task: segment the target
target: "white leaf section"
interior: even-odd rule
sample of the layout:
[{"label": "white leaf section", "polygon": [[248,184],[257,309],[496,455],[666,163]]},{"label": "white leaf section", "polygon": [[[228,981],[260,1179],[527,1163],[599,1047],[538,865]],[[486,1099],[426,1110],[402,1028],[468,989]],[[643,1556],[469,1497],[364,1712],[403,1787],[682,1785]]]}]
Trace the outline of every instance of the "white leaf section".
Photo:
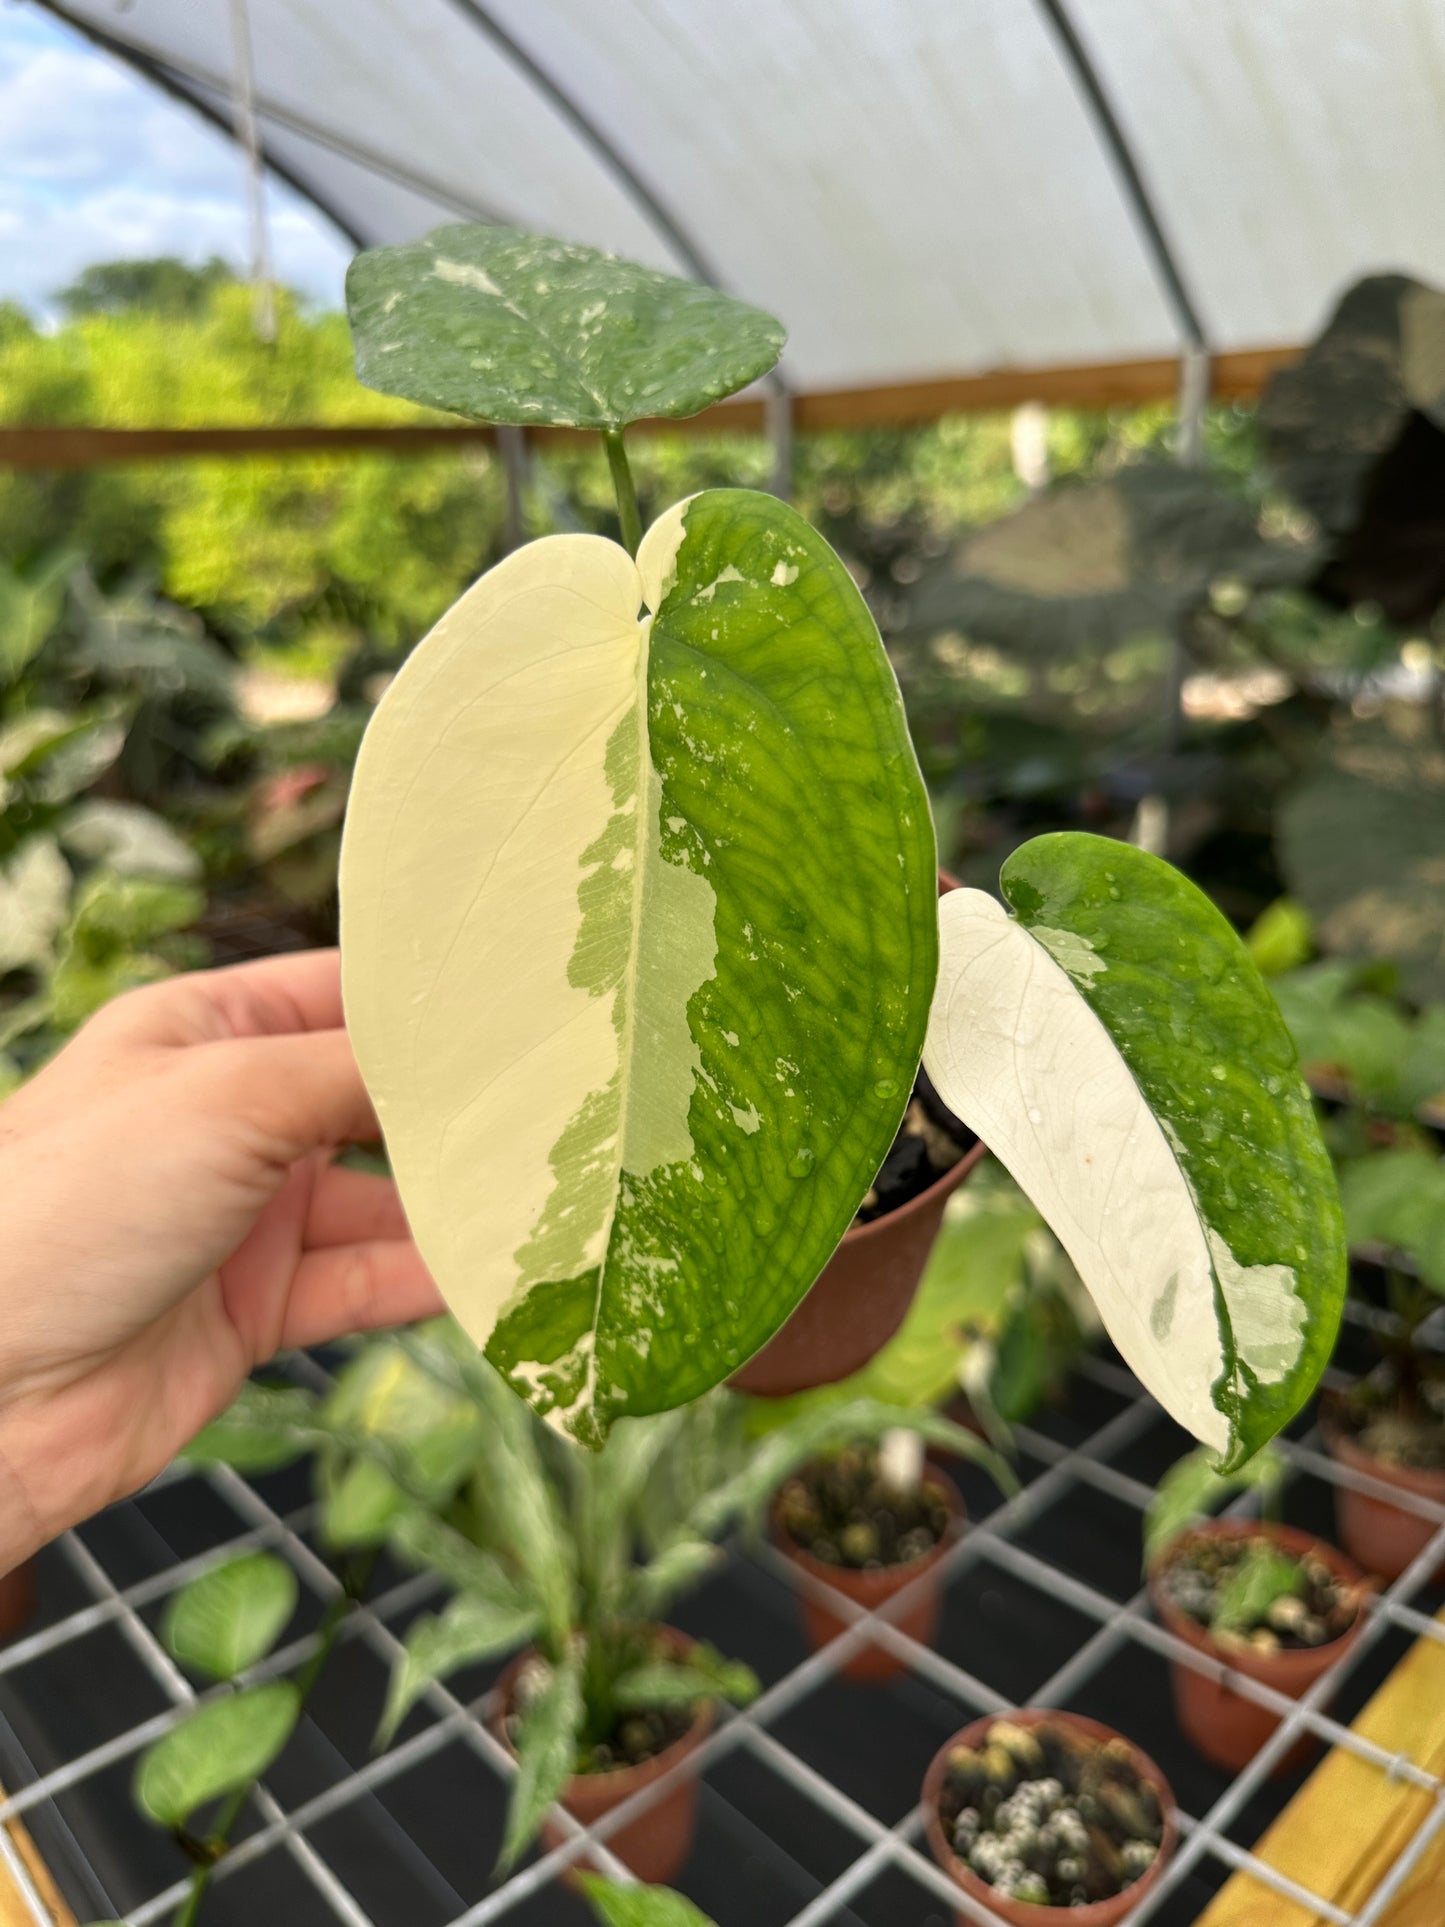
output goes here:
[{"label": "white leaf section", "polygon": [[[358,759],[341,860],[343,976],[348,1030],[379,1116],[417,1245],[461,1322],[479,1345],[534,1277],[573,1278],[602,1262],[615,1211],[621,1162],[690,1156],[687,1116],[696,1057],[683,1014],[688,992],[712,969],[712,891],[700,877],[661,862],[645,712],[646,636],[638,568],[620,547],[599,537],[566,535],[531,543],[482,577],[414,651],[377,710]],[[638,981],[636,929],[645,888],[673,933],[678,981]],[[654,1054],[646,1088],[630,1084],[623,1057],[645,1043]],[[580,886],[594,884],[585,939]]]},{"label": "white leaf section", "polygon": [[[924,1065],[945,1103],[982,1138],[1027,1193],[1063,1244],[1096,1304],[1106,1330],[1133,1371],[1174,1418],[1205,1444],[1223,1452],[1229,1444],[1229,1424],[1211,1394],[1225,1364],[1216,1310],[1210,1237],[1174,1152],[1113,1040],[1055,957],[988,894],[961,888],[940,900],[940,970],[924,1053]],[[1060,946],[1076,969],[1103,970],[1107,962],[1072,939]]]}]

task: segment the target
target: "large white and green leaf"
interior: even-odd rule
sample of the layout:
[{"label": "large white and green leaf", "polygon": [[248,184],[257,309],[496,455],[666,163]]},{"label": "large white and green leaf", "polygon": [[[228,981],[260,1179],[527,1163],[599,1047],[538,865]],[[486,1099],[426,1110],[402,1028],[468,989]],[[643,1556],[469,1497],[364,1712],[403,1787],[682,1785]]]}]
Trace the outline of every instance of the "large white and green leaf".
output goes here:
[{"label": "large white and green leaf", "polygon": [[1000,879],[1012,916],[991,895],[957,890],[939,904],[942,956],[924,1061],[945,1102],[984,1139],[1034,1201],[1071,1256],[1118,1350],[1167,1410],[1232,1468],[1265,1443],[1308,1397],[1333,1346],[1344,1294],[1345,1248],[1337,1189],[1290,1036],[1262,978],[1229,923],[1201,892],[1160,859],[1107,839],[1067,833],[1036,838],[1010,857]]},{"label": "large white and green leaf", "polygon": [[484,421],[613,430],[643,418],[690,416],[763,374],[776,362],[786,335],[773,316],[712,289],[574,244],[502,226],[459,224],[439,228],[419,241],[362,252],[346,275],[348,308],[360,379],[380,391]]},{"label": "large white and green leaf", "polygon": [[872,619],[840,561],[801,517],[768,495],[715,490],[674,508],[651,529],[636,560],[597,536],[552,536],[516,552],[473,587],[411,656],[379,707],[358,759],[341,861],[343,971],[348,1023],[420,1249],[459,1320],[519,1390],[571,1434],[596,1443],[614,1417],[676,1407],[729,1374],[782,1324],[830,1256],[893,1139],[918,1060],[936,968],[934,849],[927,805],[895,682]]}]

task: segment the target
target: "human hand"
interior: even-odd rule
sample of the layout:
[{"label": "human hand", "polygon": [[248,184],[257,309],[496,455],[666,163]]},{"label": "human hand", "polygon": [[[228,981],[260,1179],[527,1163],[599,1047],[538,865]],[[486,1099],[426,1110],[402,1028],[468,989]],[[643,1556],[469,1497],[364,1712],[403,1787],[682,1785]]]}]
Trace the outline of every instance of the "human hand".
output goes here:
[{"label": "human hand", "polygon": [[337,953],[328,950],[184,976],[126,994],[97,1014],[44,1070],[0,1108],[0,1573],[67,1527],[143,1484],[233,1398],[248,1372],[280,1350],[437,1313],[443,1306],[412,1242],[392,1180],[334,1166],[336,1146],[377,1136],[377,1126],[343,1027]]}]

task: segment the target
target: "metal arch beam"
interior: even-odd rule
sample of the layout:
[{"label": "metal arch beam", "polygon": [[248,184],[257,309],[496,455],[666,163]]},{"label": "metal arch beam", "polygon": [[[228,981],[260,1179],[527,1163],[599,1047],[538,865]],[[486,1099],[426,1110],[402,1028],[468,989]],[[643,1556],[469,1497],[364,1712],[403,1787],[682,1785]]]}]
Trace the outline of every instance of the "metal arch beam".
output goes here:
[{"label": "metal arch beam", "polygon": [[1142,234],[1153,265],[1187,349],[1207,355],[1209,348],[1207,333],[1181,267],[1148,190],[1143,174],[1100,76],[1080,38],[1067,9],[1066,0],[1036,0],[1049,21],[1111,159]]},{"label": "metal arch beam", "polygon": [[[261,97],[257,100],[258,118],[310,141],[369,172],[468,218],[490,224],[505,224],[506,217],[445,182],[411,168]],[[62,0],[33,0],[70,27],[137,70],[168,94],[194,109],[233,140],[236,133],[228,117],[194,89],[204,87],[224,95],[229,87],[226,77],[192,65],[183,67],[109,34],[87,20],[74,16]],[[375,237],[358,232],[351,220],[330,204],[325,194],[268,151],[265,157],[269,169],[307,199],[359,249],[375,245]]]},{"label": "metal arch beam", "polygon": [[[185,77],[138,48],[128,45],[94,24],[76,16],[59,0],[34,0],[36,4],[95,45],[132,68],[168,96],[197,113],[202,119],[234,141],[238,133],[229,115],[195,91]],[[326,196],[267,150],[263,140],[259,148],[268,170],[312,204],[358,250],[369,245],[348,217],[329,202]]]},{"label": "metal arch beam", "polygon": [[718,287],[722,285],[715,268],[666,204],[586,110],[494,16],[482,0],[450,0],[455,9],[469,19],[537,88],[585,141],[697,280]]}]

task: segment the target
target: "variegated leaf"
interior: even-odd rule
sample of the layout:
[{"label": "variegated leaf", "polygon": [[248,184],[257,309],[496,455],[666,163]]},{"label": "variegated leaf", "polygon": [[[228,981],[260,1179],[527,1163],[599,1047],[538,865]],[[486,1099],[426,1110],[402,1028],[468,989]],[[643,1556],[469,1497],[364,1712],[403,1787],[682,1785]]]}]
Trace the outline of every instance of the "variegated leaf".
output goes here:
[{"label": "variegated leaf", "polygon": [[597,1443],[614,1416],[672,1408],[722,1379],[775,1332],[826,1262],[889,1147],[913,1079],[936,968],[934,853],[927,804],[892,674],[870,615],[837,557],[800,517],[768,495],[717,490],[674,508],[653,527],[636,559],[596,536],[552,536],[516,552],[473,587],[412,655],[379,707],[359,757],[342,854],[342,935],[347,1019],[419,1246],[460,1321],[521,1392],[573,1435]]},{"label": "variegated leaf", "polygon": [[1233,1468],[1264,1444],[1307,1398],[1332,1348],[1343,1300],[1346,1254],[1336,1186],[1291,1039],[1263,980],[1228,921],[1196,888],[1163,861],[1106,838],[1067,834],[1038,837],[1008,859],[1000,883],[1013,915],[980,890],[957,890],[940,902],[941,966],[924,1061],[945,1102],[982,1137],[1028,1193],[1068,1251],[1124,1359],[1172,1415]]}]

